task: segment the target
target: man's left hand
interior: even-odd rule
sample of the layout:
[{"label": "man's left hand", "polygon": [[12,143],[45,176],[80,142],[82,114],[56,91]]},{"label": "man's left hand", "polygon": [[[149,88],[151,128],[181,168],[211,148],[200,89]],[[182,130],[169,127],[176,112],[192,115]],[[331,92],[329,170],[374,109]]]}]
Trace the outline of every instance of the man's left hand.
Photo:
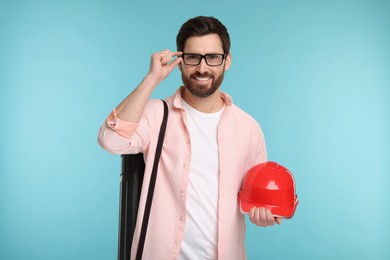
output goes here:
[{"label": "man's left hand", "polygon": [[279,217],[274,217],[270,209],[267,209],[263,207],[259,208],[253,207],[249,213],[249,217],[252,223],[256,224],[254,225],[265,227],[274,225],[276,223],[280,225],[281,223],[281,218]]}]

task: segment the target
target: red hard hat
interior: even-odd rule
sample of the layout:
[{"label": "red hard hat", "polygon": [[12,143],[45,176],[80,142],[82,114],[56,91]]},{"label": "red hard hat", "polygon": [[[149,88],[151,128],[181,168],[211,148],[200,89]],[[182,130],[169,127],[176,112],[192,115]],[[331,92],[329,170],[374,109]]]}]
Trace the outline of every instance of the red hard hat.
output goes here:
[{"label": "red hard hat", "polygon": [[239,196],[241,211],[248,214],[252,207],[265,207],[271,209],[272,214],[277,217],[290,218],[294,215],[295,210],[298,203],[298,198],[296,194],[294,177],[289,170],[275,162],[264,162],[256,165],[249,170],[244,180]]}]

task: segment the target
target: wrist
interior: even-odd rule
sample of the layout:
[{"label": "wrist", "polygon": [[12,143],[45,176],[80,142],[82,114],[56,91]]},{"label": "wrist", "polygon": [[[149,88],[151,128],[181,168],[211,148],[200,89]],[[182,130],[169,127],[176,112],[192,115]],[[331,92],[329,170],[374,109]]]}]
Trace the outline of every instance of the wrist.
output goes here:
[{"label": "wrist", "polygon": [[153,74],[148,73],[144,78],[142,82],[142,85],[147,86],[149,88],[154,89],[161,83],[162,79],[153,75]]}]

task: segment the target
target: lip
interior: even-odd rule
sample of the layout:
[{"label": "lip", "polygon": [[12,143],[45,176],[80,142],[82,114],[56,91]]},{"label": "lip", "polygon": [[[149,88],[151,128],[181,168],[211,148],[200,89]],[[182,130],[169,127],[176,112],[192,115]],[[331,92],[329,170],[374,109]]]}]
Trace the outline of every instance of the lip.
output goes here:
[{"label": "lip", "polygon": [[194,76],[195,77],[191,77],[199,84],[205,84],[209,82],[212,78],[211,76],[204,77]]}]

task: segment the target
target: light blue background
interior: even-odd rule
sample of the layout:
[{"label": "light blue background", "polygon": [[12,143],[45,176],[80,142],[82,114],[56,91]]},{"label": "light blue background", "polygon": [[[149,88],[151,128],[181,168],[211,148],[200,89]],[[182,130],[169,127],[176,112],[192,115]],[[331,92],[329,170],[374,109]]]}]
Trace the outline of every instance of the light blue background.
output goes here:
[{"label": "light blue background", "polygon": [[[282,225],[264,229],[247,223],[247,241],[248,259],[390,259],[390,228],[388,217],[390,210],[390,139],[390,6],[389,1],[302,1],[39,1],[0,1],[0,104],[1,108],[0,149],[0,259],[58,259],[116,259],[120,162],[120,158],[102,150],[96,142],[99,126],[108,114],[139,82],[148,70],[150,54],[165,48],[175,49],[175,37],[179,28],[187,19],[200,14],[216,16],[227,26],[231,35],[233,62],[222,88],[232,95],[235,102],[261,122],[266,138],[270,160],[276,161],[288,167],[295,175],[300,203],[293,219],[284,221]],[[177,69],[153,94],[157,98],[169,96],[182,83]]]}]

